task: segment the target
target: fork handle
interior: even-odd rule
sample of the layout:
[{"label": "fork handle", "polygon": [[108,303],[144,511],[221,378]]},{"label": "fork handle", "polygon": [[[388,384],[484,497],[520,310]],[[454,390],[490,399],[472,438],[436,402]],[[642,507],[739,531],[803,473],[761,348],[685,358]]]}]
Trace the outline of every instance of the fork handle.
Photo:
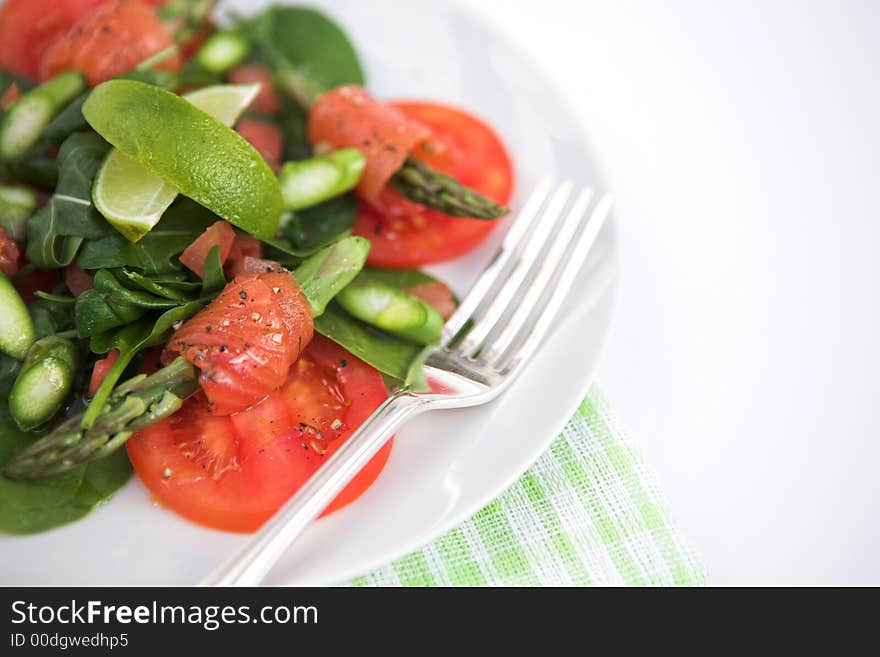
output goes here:
[{"label": "fork handle", "polygon": [[322,512],[351,480],[387,442],[401,425],[422,407],[422,400],[404,392],[388,398],[304,485],[245,545],[240,551],[218,567],[201,582],[202,586],[257,586],[309,523]]}]

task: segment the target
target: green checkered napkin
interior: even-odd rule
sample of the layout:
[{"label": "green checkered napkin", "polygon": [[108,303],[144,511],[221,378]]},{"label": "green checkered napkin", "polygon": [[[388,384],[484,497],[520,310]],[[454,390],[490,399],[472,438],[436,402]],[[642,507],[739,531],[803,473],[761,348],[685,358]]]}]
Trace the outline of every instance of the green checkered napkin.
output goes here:
[{"label": "green checkered napkin", "polygon": [[582,585],[693,585],[706,583],[707,572],[691,544],[682,536],[663,499],[654,476],[638,450],[625,438],[600,392],[594,387],[548,451],[507,491],[468,520],[431,543],[397,561],[348,583],[359,586]]}]

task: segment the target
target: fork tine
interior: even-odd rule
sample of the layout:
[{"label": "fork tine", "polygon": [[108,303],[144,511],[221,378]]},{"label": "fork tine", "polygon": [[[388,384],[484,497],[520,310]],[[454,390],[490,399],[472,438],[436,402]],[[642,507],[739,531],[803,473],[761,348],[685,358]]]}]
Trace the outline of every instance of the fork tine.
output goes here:
[{"label": "fork tine", "polygon": [[486,295],[486,303],[472,315],[474,324],[461,342],[455,348],[454,353],[464,357],[473,357],[489,334],[498,323],[511,312],[516,294],[527,277],[533,266],[540,258],[548,242],[552,243],[556,235],[560,217],[564,217],[564,210],[573,185],[570,181],[565,181],[555,191],[543,212],[536,220],[534,230],[526,242],[518,259],[500,287],[491,294]]},{"label": "fork tine", "polygon": [[529,197],[522,209],[511,225],[498,250],[490,263],[483,271],[450,319],[445,323],[441,337],[440,344],[444,346],[458,334],[507,268],[509,262],[520,249],[521,244],[534,227],[534,219],[543,206],[550,192],[553,182],[551,177],[542,180]]},{"label": "fork tine", "polygon": [[516,333],[510,344],[516,346],[518,339],[521,345],[508,354],[501,354],[505,361],[496,362],[499,369],[504,368],[504,374],[513,374],[517,368],[526,362],[544,338],[558,313],[611,210],[613,199],[610,195],[605,195],[599,200],[589,218],[582,227],[568,253],[568,259],[563,257],[547,280],[543,288],[533,293],[534,298],[539,301],[544,297],[548,300],[543,304],[522,304],[522,320],[518,325],[511,324],[511,331]]},{"label": "fork tine", "polygon": [[512,343],[530,314],[540,303],[554,275],[558,270],[572,242],[586,215],[593,197],[593,190],[587,187],[577,197],[566,216],[554,240],[550,243],[544,256],[537,262],[523,286],[515,308],[509,313],[506,321],[497,325],[494,331],[486,336],[480,358],[491,365],[503,354]]}]

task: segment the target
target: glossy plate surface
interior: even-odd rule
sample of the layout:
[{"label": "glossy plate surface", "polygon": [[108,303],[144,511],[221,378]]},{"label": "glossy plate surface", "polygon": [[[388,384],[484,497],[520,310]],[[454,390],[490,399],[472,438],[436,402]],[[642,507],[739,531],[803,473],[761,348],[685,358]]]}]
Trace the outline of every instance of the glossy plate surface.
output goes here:
[{"label": "glossy plate surface", "polygon": [[[556,329],[518,381],[502,398],[482,408],[430,413],[415,420],[400,433],[385,472],[360,501],[312,525],[268,579],[268,584],[331,584],[362,573],[406,554],[469,516],[503,491],[545,450],[588,390],[611,323],[616,286],[617,254],[613,220],[603,230]],[[577,118],[567,112],[564,101],[515,47],[454,3],[338,0],[309,3],[324,9],[346,27],[364,61],[371,90],[379,97],[437,100],[469,109],[493,125],[508,145],[517,169],[517,193],[512,205],[516,209],[541,177],[554,172],[604,191]],[[38,536],[0,538],[2,584],[195,584],[241,544],[245,537],[200,528],[153,504],[143,486],[135,479],[108,504],[78,523]],[[462,294],[489,258],[504,231],[502,226],[480,250],[433,270]],[[245,14],[256,12],[266,2],[241,0],[221,3],[221,11],[231,8]]]}]

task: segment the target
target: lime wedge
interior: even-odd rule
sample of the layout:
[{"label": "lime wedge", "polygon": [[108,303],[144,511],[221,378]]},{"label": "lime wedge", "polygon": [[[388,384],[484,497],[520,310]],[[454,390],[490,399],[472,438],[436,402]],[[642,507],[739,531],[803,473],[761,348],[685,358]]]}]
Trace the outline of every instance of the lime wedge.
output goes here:
[{"label": "lime wedge", "polygon": [[226,126],[232,126],[248,106],[253,102],[260,90],[260,83],[238,85],[226,84],[210,86],[188,93],[182,96],[198,108],[214,117]]},{"label": "lime wedge", "polygon": [[[93,186],[93,202],[101,214],[124,236],[132,242],[136,242],[153,228],[178,194],[177,188],[135,160],[116,149],[112,149],[101,166]],[[259,84],[245,85],[215,85],[192,92],[183,96],[189,102],[227,126],[232,126],[241,114],[250,104],[259,92]]]},{"label": "lime wedge", "polygon": [[131,242],[136,242],[153,228],[178,194],[177,189],[146,169],[133,159],[114,149],[108,154],[97,175],[93,187],[92,195],[95,206],[111,225]]}]

